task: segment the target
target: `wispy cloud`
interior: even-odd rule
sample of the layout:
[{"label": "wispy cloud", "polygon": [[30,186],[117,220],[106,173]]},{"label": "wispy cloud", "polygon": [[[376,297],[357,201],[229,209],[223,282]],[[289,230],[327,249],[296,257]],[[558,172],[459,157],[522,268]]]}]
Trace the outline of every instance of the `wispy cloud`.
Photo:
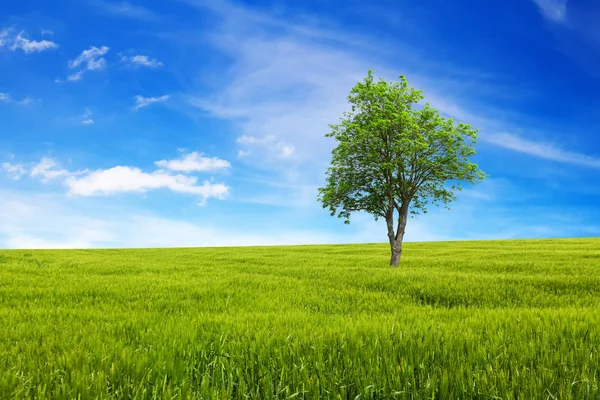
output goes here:
[{"label": "wispy cloud", "polygon": [[169,95],[165,95],[158,97],[144,97],[140,95],[138,95],[134,97],[136,105],[132,108],[136,111],[140,109],[148,106],[155,103],[163,103],[167,101],[170,97]]},{"label": "wispy cloud", "polygon": [[89,108],[86,108],[83,113],[81,123],[84,125],[89,125],[94,123],[94,120],[92,119],[93,113]]},{"label": "wispy cloud", "polygon": [[0,48],[1,48],[8,44],[9,40],[9,35],[11,30],[7,28],[2,28],[4,29],[0,30]]},{"label": "wispy cloud", "polygon": [[539,8],[544,17],[554,22],[559,23],[565,23],[567,20],[567,6],[568,0],[532,0]]},{"label": "wispy cloud", "polygon": [[247,147],[247,150],[239,150],[238,156],[242,157],[246,157],[252,154],[252,148],[257,148],[264,150],[270,154],[274,155],[278,158],[283,159],[291,158],[295,153],[295,147],[279,139],[275,135],[270,135],[259,137],[243,135],[238,138],[236,142]]},{"label": "wispy cloud", "polygon": [[[83,75],[83,71],[78,71],[74,73],[67,76],[67,81],[72,82],[78,81],[82,79]],[[57,80],[54,82],[61,83],[61,81],[59,80]]]},{"label": "wispy cloud", "polygon": [[0,92],[0,102],[25,106],[29,105],[37,101],[41,101],[30,97],[26,97],[21,99],[22,100],[16,100],[9,95],[8,93],[4,93]]},{"label": "wispy cloud", "polygon": [[31,177],[40,179],[43,183],[46,183],[60,178],[64,178],[70,175],[69,171],[61,168],[59,163],[55,159],[48,157],[43,157],[39,163],[33,165],[30,171],[30,175]]},{"label": "wispy cloud", "polygon": [[[73,82],[80,81],[83,77],[85,71],[96,71],[103,70],[107,65],[107,61],[103,56],[107,54],[110,48],[106,46],[98,47],[93,46],[88,49],[83,51],[79,56],[74,59],[69,61],[68,66],[72,69],[79,69],[79,70],[67,76],[66,80],[69,82]],[[61,79],[56,79],[55,83],[62,83]]]},{"label": "wispy cloud", "polygon": [[169,160],[162,160],[155,162],[158,167],[174,171],[189,172],[201,172],[223,170],[228,168],[232,165],[228,161],[215,157],[207,157],[200,153],[196,152],[194,152],[187,154],[183,154],[180,158]]},{"label": "wispy cloud", "polygon": [[[37,101],[34,99],[30,97],[26,97],[19,101],[18,100],[18,104],[26,106],[31,104]],[[39,101],[41,100],[36,100]]]},{"label": "wispy cloud", "polygon": [[58,46],[56,43],[48,40],[42,40],[38,41],[34,40],[30,40],[26,38],[24,32],[20,32],[15,38],[11,48],[13,51],[18,49],[22,50],[26,53],[42,52],[43,51],[57,48]]},{"label": "wispy cloud", "polygon": [[[452,76],[430,73],[416,52],[407,51],[402,63],[393,67],[378,53],[368,46],[369,38],[360,38],[368,44],[358,47],[350,45],[340,46],[338,42],[350,43],[353,36],[352,32],[331,33],[318,29],[319,23],[305,27],[266,15],[227,1],[183,0],[204,10],[211,10],[217,17],[217,27],[206,37],[216,48],[228,56],[232,63],[225,68],[224,83],[211,93],[204,87],[188,93],[189,104],[216,117],[231,121],[237,134],[238,156],[241,162],[267,172],[270,182],[285,183],[285,188],[271,187],[266,183],[256,190],[265,193],[253,197],[269,200],[285,198],[290,205],[314,205],[317,197],[316,189],[321,183],[333,143],[324,137],[330,123],[336,123],[347,108],[346,96],[356,82],[362,80],[369,69],[387,79],[396,79],[401,72],[407,75],[411,84],[424,90],[425,99],[447,116],[470,123],[480,129],[480,138],[495,146],[567,164],[595,167],[596,158],[551,147],[542,142],[523,143],[517,140],[501,140],[489,132],[519,132],[526,128],[512,125],[498,120],[503,118],[505,111],[490,109],[481,112],[480,104],[476,101],[481,82],[493,85],[488,77],[470,77],[461,80],[458,91],[456,79]],[[275,26],[279,29],[276,37],[269,34]],[[559,7],[556,15],[565,15]],[[467,91],[465,81],[473,88]]]},{"label": "wispy cloud", "polygon": [[14,164],[9,162],[6,162],[2,163],[2,169],[12,178],[16,180],[20,179],[21,177],[27,173],[27,171],[26,166],[20,163],[16,163]]},{"label": "wispy cloud", "polygon": [[[291,34],[297,36],[301,36],[312,40],[327,41],[350,46],[357,48],[375,48],[372,44],[356,35],[349,35],[344,32],[322,29],[316,24],[307,25],[258,11],[234,1],[226,0],[178,0],[203,10],[208,10],[221,17],[225,17],[224,22],[230,28],[239,29],[252,28],[258,26],[278,29],[282,29]],[[315,18],[310,18],[313,22],[318,20]]]},{"label": "wispy cloud", "polygon": [[[366,45],[358,48],[352,45],[351,35],[328,32],[312,27],[305,27],[249,10],[229,2],[207,1],[188,1],[205,10],[205,5],[216,14],[218,26],[206,36],[214,47],[228,56],[232,63],[220,71],[226,81],[210,94],[204,88],[187,93],[190,105],[215,117],[231,121],[235,130],[238,157],[243,164],[256,168],[268,175],[271,182],[286,183],[285,187],[269,186],[268,182],[255,185],[255,200],[271,202],[283,198],[288,199],[284,203],[291,207],[316,205],[317,189],[320,184],[329,159],[332,142],[325,137],[330,123],[335,123],[347,108],[346,98],[350,89],[372,68],[383,74],[398,75],[382,67],[376,58],[365,52]],[[268,34],[273,28],[280,29],[277,35]]]},{"label": "wispy cloud", "polygon": [[487,135],[485,140],[497,146],[548,160],[582,166],[596,168],[600,168],[600,159],[583,154],[566,150],[548,143],[538,142],[529,140],[510,134],[504,133]]},{"label": "wispy cloud", "polygon": [[329,123],[334,123],[347,108],[345,100],[350,88],[364,76],[373,63],[349,51],[308,41],[301,37],[285,36],[270,39],[261,35],[259,28],[255,36],[247,30],[239,31],[232,28],[236,24],[227,24],[227,30],[214,37],[215,45],[234,58],[234,64],[231,68],[230,84],[223,85],[213,96],[191,96],[190,105],[209,112],[214,116],[234,121],[239,129],[238,143],[241,147],[246,160],[278,171],[282,171],[281,161],[294,155],[303,160],[316,163],[312,166],[323,166],[330,150],[325,134]]},{"label": "wispy cloud", "polygon": [[[374,69],[379,76],[394,79],[398,74],[367,52],[349,47],[330,46],[296,24],[293,29],[282,26],[282,31],[275,39],[263,34],[266,26],[271,27],[275,23],[271,17],[228,2],[185,0],[190,4],[213,11],[222,19],[222,26],[209,37],[217,48],[231,57],[229,82],[212,95],[190,95],[190,104],[221,118],[235,121],[240,133],[237,140],[240,147],[238,154],[246,162],[256,162],[262,167],[269,164],[277,171],[288,170],[282,163],[285,159],[301,160],[315,168],[322,168],[324,160],[328,159],[331,143],[323,137],[329,123],[335,123],[346,109],[345,99],[350,88],[363,77],[368,69]],[[401,68],[407,73],[412,84],[424,90],[425,98],[444,114],[473,124],[481,130],[481,139],[497,146],[560,162],[579,165],[596,166],[596,158],[550,146],[542,142],[525,141],[516,136],[499,136],[488,133],[495,131],[509,132],[515,127],[494,121],[494,113],[480,114],[464,106],[474,102],[435,91],[435,87],[446,87],[443,77],[428,76],[426,70],[415,74],[410,73],[413,64],[408,63]],[[567,0],[535,0],[543,13],[556,21],[565,21],[567,16]],[[348,34],[327,33],[320,30],[320,39],[327,36],[349,38]]]},{"label": "wispy cloud", "polygon": [[231,246],[327,243],[340,242],[345,239],[328,232],[279,227],[258,232],[241,229],[237,226],[226,226],[221,222],[210,220],[193,221],[162,217],[135,209],[115,209],[98,200],[88,207],[80,202],[65,201],[61,196],[23,194],[0,189],[0,248],[38,249],[112,247],[188,247],[211,246]]},{"label": "wispy cloud", "polygon": [[6,47],[13,51],[20,50],[26,53],[31,53],[42,52],[47,50],[59,48],[57,43],[47,40],[40,40],[40,41],[28,39],[25,32],[21,31],[17,34],[13,28],[3,28],[0,32],[0,48]]},{"label": "wispy cloud", "polygon": [[132,56],[122,56],[121,61],[125,64],[132,67],[140,67],[155,68],[162,67],[163,63],[155,59],[150,58],[144,55],[136,55]]},{"label": "wispy cloud", "polygon": [[[197,219],[188,215],[184,219],[160,217],[139,209],[130,209],[121,205],[117,208],[105,197],[85,197],[65,199],[63,195],[20,193],[0,188],[0,248],[176,247],[224,246],[294,244],[382,242],[382,234],[385,230],[384,221],[375,222],[369,215],[358,214],[350,226],[344,226],[343,231],[334,231],[325,227],[305,229],[295,227],[296,220],[307,218],[303,212],[287,218],[288,223],[281,225],[276,217],[259,220],[259,231],[255,227],[257,222],[247,218],[230,222],[219,214],[219,207]],[[538,208],[529,202],[521,209],[497,208],[511,196],[519,197],[523,194],[518,187],[510,186],[497,194],[496,201],[490,200],[489,196],[471,197],[461,204],[454,204],[454,212],[438,209],[422,218],[410,221],[406,241],[474,239],[496,239],[580,235],[584,232],[587,236],[600,234],[599,228],[589,221],[598,215],[597,210],[573,208],[559,211]],[[485,181],[479,189],[487,192]]]},{"label": "wispy cloud", "polygon": [[116,17],[133,19],[146,20],[150,21],[159,19],[158,15],[149,9],[142,6],[133,4],[125,1],[120,2],[114,1],[116,2],[100,0],[88,0],[88,3],[104,14]]},{"label": "wispy cloud", "polygon": [[83,51],[78,57],[73,60],[69,61],[69,68],[76,68],[81,66],[85,69],[92,71],[95,70],[100,70],[106,67],[106,60],[102,57],[109,51],[109,47],[103,46],[99,48],[94,46],[93,46],[88,49]]}]

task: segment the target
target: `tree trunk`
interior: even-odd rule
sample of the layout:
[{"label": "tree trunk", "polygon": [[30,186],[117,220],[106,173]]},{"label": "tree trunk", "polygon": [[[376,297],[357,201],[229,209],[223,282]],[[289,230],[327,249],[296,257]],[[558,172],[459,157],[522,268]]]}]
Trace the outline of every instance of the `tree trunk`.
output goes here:
[{"label": "tree trunk", "polygon": [[395,268],[399,266],[402,251],[402,247],[401,243],[396,244],[396,243],[391,246],[391,257],[390,266]]},{"label": "tree trunk", "polygon": [[391,251],[391,255],[390,266],[395,268],[399,266],[402,252],[402,246],[408,215],[408,207],[402,207],[399,213],[398,224],[396,232],[394,232],[393,219],[393,213],[388,213],[386,220],[388,228],[388,235]]}]

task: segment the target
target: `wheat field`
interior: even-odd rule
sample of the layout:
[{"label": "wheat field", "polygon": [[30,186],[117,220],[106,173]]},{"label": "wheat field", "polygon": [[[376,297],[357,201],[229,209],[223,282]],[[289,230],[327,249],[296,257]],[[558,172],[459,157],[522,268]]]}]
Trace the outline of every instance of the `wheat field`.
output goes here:
[{"label": "wheat field", "polygon": [[400,269],[388,268],[389,247],[383,244],[353,245],[174,249],[0,251],[0,399],[28,399],[389,399],[531,399],[600,399],[600,239],[557,239],[549,240],[407,243]]}]

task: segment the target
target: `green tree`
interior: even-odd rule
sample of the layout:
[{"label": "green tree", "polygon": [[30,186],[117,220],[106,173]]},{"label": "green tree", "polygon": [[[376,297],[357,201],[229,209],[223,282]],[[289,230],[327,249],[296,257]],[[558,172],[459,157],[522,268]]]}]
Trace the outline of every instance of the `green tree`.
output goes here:
[{"label": "green tree", "polygon": [[402,247],[408,216],[426,212],[429,204],[445,206],[456,198],[455,192],[461,189],[461,182],[475,183],[486,176],[470,158],[475,154],[476,131],[468,124],[444,118],[427,103],[422,107],[415,107],[423,98],[422,92],[409,86],[405,76],[400,76],[400,82],[388,82],[382,79],[374,80],[372,71],[351,90],[348,100],[352,110],[345,113],[339,124],[330,125],[331,131],[327,136],[336,139],[337,145],[332,152],[331,165],[327,172],[325,188],[319,188],[319,198],[324,208],[348,223],[352,212],[366,212],[374,215],[375,219],[384,218],[387,225],[387,233],[391,250],[391,266],[397,267],[400,262]]}]

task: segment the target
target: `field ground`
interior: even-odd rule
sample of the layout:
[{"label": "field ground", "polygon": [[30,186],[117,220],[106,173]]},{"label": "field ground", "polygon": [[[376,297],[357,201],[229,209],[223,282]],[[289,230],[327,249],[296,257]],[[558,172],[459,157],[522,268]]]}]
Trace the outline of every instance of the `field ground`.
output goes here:
[{"label": "field ground", "polygon": [[137,398],[369,399],[373,398],[600,399],[600,240],[593,239],[423,243],[406,244],[401,268],[388,268],[388,248],[384,244],[364,245],[190,249],[35,251],[0,251],[0,398]]}]

